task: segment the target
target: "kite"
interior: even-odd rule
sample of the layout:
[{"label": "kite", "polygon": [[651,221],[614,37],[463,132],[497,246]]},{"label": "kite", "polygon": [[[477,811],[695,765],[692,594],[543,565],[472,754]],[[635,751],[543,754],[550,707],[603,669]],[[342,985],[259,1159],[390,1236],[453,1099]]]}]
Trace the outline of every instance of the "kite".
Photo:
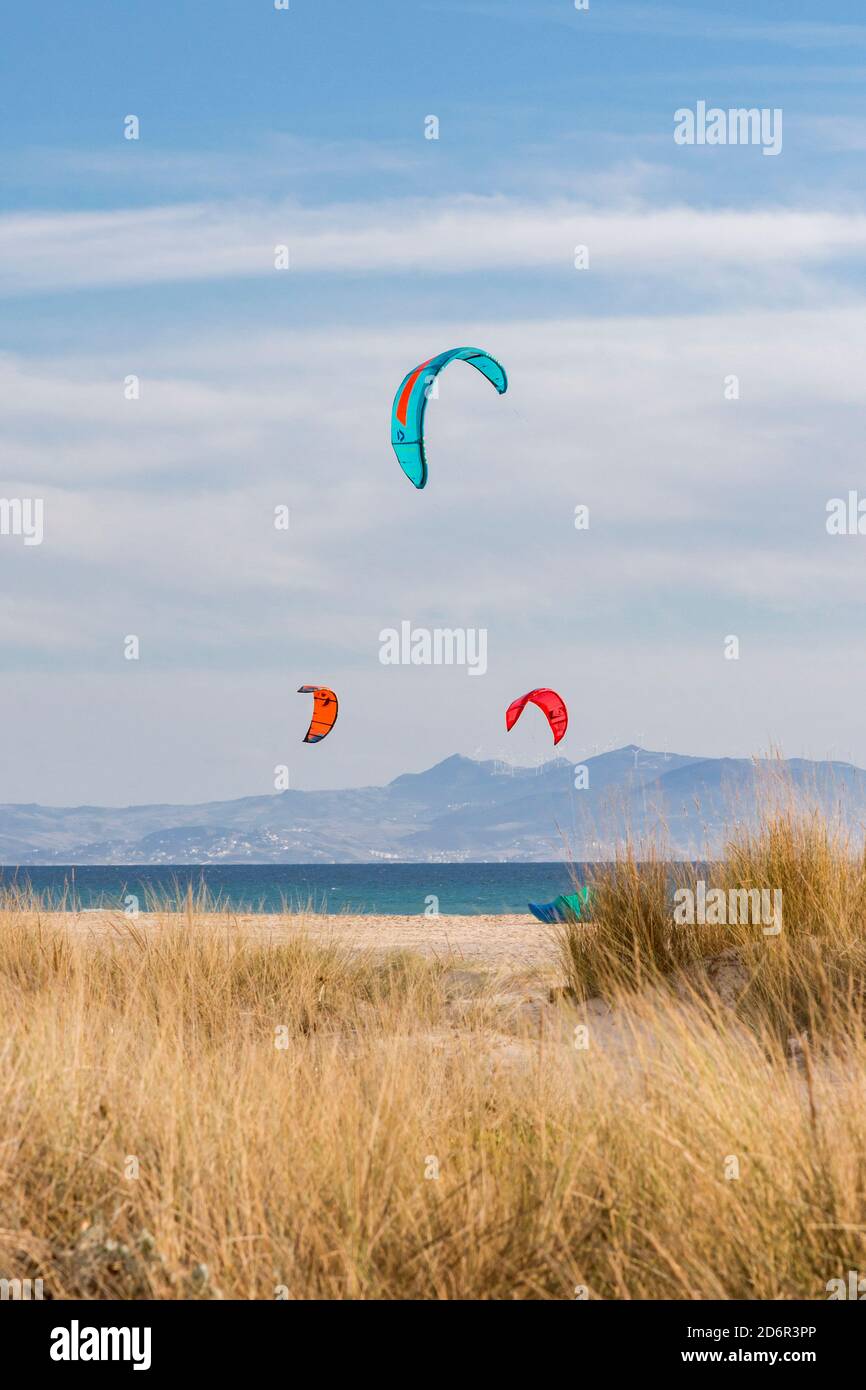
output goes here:
[{"label": "kite", "polygon": [[309,693],[314,695],[313,712],[310,725],[303,741],[307,743],[316,743],[324,739],[334,726],[338,713],[338,700],[333,690],[323,687],[306,685],[299,688],[298,693]]},{"label": "kite", "polygon": [[581,908],[585,909],[583,916],[588,916],[588,909],[590,889],[588,885],[574,894],[560,895],[550,903],[544,904],[528,903],[529,909],[537,919],[548,924],[580,921],[582,913]]},{"label": "kite", "polygon": [[394,398],[391,420],[391,441],[401,468],[417,489],[423,488],[427,481],[427,462],[423,428],[426,408],[431,385],[440,372],[453,360],[462,360],[470,363],[491,382],[499,394],[504,394],[507,389],[507,376],[503,366],[483,350],[466,346],[445,351],[420,364],[404,378]]},{"label": "kite", "polygon": [[568,723],[568,714],[566,706],[561,696],[551,689],[540,688],[529,692],[511,703],[506,712],[506,727],[509,732],[516,723],[527,703],[531,702],[541,709],[548,721],[552,732],[555,746],[565,735]]}]

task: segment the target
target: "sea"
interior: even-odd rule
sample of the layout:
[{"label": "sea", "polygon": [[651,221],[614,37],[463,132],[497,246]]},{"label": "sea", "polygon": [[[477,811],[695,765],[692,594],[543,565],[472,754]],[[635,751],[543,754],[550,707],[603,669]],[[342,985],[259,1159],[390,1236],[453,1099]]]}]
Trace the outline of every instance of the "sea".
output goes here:
[{"label": "sea", "polygon": [[241,865],[0,867],[0,890],[15,887],[38,894],[48,907],[77,912],[102,908],[145,911],[156,904],[165,908],[181,905],[190,892],[226,909],[250,914],[302,909],[326,914],[403,915],[437,911],[445,915],[526,913],[528,902],[544,903],[584,882],[587,866],[561,862],[507,863],[459,863],[315,864],[317,865]]}]

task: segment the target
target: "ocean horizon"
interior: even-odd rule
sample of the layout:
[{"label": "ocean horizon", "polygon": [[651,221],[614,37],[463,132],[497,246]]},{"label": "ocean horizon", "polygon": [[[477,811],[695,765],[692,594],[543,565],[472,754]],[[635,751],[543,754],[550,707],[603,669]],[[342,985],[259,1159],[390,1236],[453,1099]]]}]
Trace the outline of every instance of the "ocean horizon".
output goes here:
[{"label": "ocean horizon", "polygon": [[407,863],[276,865],[110,865],[0,866],[0,889],[33,890],[53,909],[72,912],[97,910],[144,911],[153,906],[180,906],[190,890],[207,895],[216,905],[234,912],[261,913],[303,910],[326,914],[401,915],[438,912],[443,915],[526,914],[528,902],[546,902],[563,892],[572,892],[591,865],[553,861],[516,863]]}]

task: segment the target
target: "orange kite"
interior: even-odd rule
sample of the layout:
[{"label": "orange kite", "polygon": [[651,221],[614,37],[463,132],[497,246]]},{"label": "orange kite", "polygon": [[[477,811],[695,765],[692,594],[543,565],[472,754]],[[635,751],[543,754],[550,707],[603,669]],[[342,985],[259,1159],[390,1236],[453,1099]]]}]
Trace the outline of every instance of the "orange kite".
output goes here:
[{"label": "orange kite", "polygon": [[314,695],[313,712],[309,728],[303,741],[309,743],[315,743],[324,739],[334,726],[338,713],[338,701],[334,691],[328,688],[306,685],[299,688],[298,693],[310,693]]}]

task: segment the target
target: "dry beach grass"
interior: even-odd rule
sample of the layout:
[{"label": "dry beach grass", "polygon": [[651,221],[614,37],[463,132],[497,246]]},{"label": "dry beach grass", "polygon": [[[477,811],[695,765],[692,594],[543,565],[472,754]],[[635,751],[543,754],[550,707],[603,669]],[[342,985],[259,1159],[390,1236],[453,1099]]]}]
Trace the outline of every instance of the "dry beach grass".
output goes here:
[{"label": "dry beach grass", "polygon": [[[1,1124],[0,1138],[0,1277],[40,1278],[51,1297],[470,1299],[671,1298],[824,1298],[827,1281],[863,1267],[866,1224],[866,1032],[863,1017],[863,863],[828,825],[791,813],[732,843],[719,881],[785,887],[785,930],[775,939],[747,927],[675,936],[658,863],[642,870],[627,847],[616,870],[597,877],[595,921],[554,935],[528,919],[503,926],[529,943],[525,955],[498,940],[495,918],[371,924],[235,918],[192,902],[186,915],[61,917],[20,896],[0,910]],[[406,950],[415,932],[428,935],[426,954]],[[731,965],[719,990],[719,959]]]}]

